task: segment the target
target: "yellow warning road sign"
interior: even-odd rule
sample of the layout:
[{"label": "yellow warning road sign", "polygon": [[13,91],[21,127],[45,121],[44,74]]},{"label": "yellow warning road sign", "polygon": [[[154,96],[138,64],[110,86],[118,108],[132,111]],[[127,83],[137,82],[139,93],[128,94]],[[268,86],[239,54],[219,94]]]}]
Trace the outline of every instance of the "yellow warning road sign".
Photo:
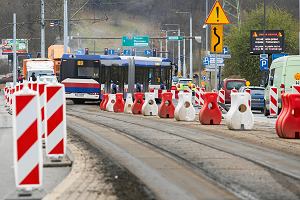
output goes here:
[{"label": "yellow warning road sign", "polygon": [[223,49],[223,25],[212,25],[211,28],[211,52],[214,53],[222,53]]},{"label": "yellow warning road sign", "polygon": [[225,13],[225,12],[222,7],[218,0],[217,0],[214,5],[207,18],[205,22],[205,24],[228,24],[230,23]]}]

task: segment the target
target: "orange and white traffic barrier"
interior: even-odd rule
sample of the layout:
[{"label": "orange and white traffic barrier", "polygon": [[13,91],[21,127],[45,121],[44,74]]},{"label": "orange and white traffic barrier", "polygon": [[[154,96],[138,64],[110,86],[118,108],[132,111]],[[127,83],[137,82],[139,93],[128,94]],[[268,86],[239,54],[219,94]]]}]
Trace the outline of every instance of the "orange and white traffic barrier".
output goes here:
[{"label": "orange and white traffic barrier", "polygon": [[200,97],[199,95],[200,106],[203,106],[204,104],[204,99],[205,89],[203,86],[200,90]]},{"label": "orange and white traffic barrier", "polygon": [[46,99],[45,88],[46,84],[41,82],[39,83],[38,84],[37,89],[39,96],[40,107],[41,115],[41,132],[40,130],[41,138],[44,139],[45,139],[45,131],[46,133],[45,124],[45,105]]},{"label": "orange and white traffic barrier", "polygon": [[66,129],[66,109],[65,92],[65,88],[63,84],[55,83],[45,85],[45,96],[46,100],[45,109],[45,116],[46,144],[46,155],[51,158],[56,158],[64,156],[66,152],[66,136],[67,138]]},{"label": "orange and white traffic barrier", "polygon": [[106,107],[106,111],[110,112],[114,112],[114,108],[113,110],[114,105],[116,102],[116,94],[109,94],[108,101]]},{"label": "orange and white traffic barrier", "polygon": [[195,92],[195,106],[200,106],[200,87],[196,87]]},{"label": "orange and white traffic barrier", "polygon": [[300,94],[300,85],[293,85],[292,87],[292,91],[293,93]]},{"label": "orange and white traffic barrier", "polygon": [[230,109],[226,115],[225,119],[227,127],[230,129],[235,130],[250,130],[253,128],[254,124],[254,117],[250,107],[249,106],[250,94],[245,92],[243,93],[237,93],[233,92],[231,95],[231,105]]},{"label": "orange and white traffic barrier", "polygon": [[142,114],[145,116],[157,116],[158,114],[158,107],[155,100],[155,96],[154,93],[145,93],[145,99],[144,103],[142,107]]},{"label": "orange and white traffic barrier", "polygon": [[13,95],[13,124],[14,158],[14,165],[15,179],[17,188],[21,188],[30,190],[32,189],[41,187],[42,183],[43,170],[42,157],[42,149],[40,137],[39,132],[40,121],[39,102],[38,94],[35,92],[29,89],[27,84],[24,89],[18,92]]},{"label": "orange and white traffic barrier", "polygon": [[127,93],[126,98],[125,106],[124,109],[124,113],[132,114],[132,110],[133,102],[132,95],[131,93]]},{"label": "orange and white traffic barrier", "polygon": [[225,90],[221,88],[219,91],[218,96],[218,102],[224,104],[225,104]]},{"label": "orange and white traffic barrier", "polygon": [[234,87],[231,91],[231,93],[237,93],[239,91],[235,88]]},{"label": "orange and white traffic barrier", "polygon": [[192,105],[192,93],[179,93],[179,101],[175,109],[174,115],[176,120],[179,121],[194,121],[195,117],[195,109]]},{"label": "orange and white traffic barrier", "polygon": [[270,112],[270,116],[276,116],[278,112],[278,88],[276,87],[270,87],[270,91],[269,95],[270,103],[269,105],[270,109],[269,108]]}]

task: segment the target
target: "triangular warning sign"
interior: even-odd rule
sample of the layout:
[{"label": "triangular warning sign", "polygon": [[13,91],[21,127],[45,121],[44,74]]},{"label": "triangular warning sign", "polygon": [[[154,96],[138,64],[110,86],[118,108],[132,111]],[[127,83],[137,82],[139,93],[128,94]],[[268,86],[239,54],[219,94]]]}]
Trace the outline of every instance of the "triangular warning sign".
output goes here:
[{"label": "triangular warning sign", "polygon": [[230,23],[219,1],[216,1],[210,13],[205,22],[205,24],[228,24]]}]

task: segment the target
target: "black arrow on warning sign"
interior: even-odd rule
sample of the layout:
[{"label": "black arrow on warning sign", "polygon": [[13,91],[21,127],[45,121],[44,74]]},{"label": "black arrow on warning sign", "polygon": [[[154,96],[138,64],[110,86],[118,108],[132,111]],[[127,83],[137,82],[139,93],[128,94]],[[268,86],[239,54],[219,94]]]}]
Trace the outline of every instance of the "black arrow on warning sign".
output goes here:
[{"label": "black arrow on warning sign", "polygon": [[214,50],[216,53],[217,46],[221,43],[221,39],[219,35],[217,33],[217,29],[215,26],[213,30],[214,30],[214,35],[218,38],[218,42],[214,45]]}]

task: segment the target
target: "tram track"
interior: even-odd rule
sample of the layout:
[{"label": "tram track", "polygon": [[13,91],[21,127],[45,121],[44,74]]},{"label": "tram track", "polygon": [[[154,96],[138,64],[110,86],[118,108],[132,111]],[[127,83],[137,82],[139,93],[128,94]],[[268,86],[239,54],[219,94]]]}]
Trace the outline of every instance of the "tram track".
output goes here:
[{"label": "tram track", "polygon": [[[149,119],[150,120],[124,114],[118,115],[111,113],[97,111],[85,111],[77,107],[68,107],[68,115],[80,118],[82,120],[88,121],[95,124],[99,124],[114,129],[139,141],[155,148],[181,163],[192,167],[197,173],[204,174],[211,179],[222,185],[237,195],[245,199],[268,199],[266,195],[258,194],[254,192],[258,187],[253,185],[249,187],[243,183],[242,184],[236,183],[242,180],[243,177],[235,178],[236,175],[240,176],[240,173],[233,173],[226,176],[222,176],[222,170],[209,170],[209,164],[215,165],[218,161],[208,161],[208,167],[205,162],[198,162],[194,159],[187,156],[183,153],[194,155],[192,151],[190,152],[183,149],[166,146],[158,140],[168,136],[163,136],[157,140],[141,134],[137,134],[136,130],[142,129],[147,132],[155,132],[175,137],[179,140],[183,140],[193,146],[201,148],[208,152],[212,151],[221,156],[221,160],[225,162],[225,166],[229,164],[224,160],[229,156],[229,160],[236,161],[238,167],[249,164],[253,167],[247,171],[250,172],[254,170],[263,171],[261,178],[267,177],[267,181],[274,181],[281,186],[285,183],[287,189],[287,185],[295,185],[299,184],[300,176],[299,166],[300,162],[299,158],[294,156],[272,151],[268,149],[236,140],[232,140],[222,136],[213,136],[204,132],[200,132],[195,135],[195,129],[183,127],[182,124],[176,125],[168,123],[168,124]],[[290,189],[290,194],[289,198],[293,199],[293,197],[300,198],[299,188]],[[276,197],[286,197],[279,194],[281,190],[277,190],[278,195],[270,196],[270,199],[276,199]],[[278,183],[278,180],[283,180],[284,183]],[[272,187],[268,188],[268,190],[275,189]],[[206,160],[211,159],[207,156]]]}]

